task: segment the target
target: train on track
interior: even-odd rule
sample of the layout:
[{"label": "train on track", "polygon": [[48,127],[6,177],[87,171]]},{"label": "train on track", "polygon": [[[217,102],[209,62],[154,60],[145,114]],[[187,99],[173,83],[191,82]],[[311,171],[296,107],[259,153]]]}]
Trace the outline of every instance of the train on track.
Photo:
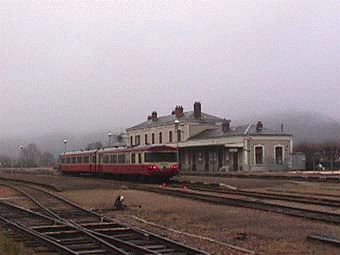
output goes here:
[{"label": "train on track", "polygon": [[180,169],[177,160],[177,149],[166,145],[149,145],[145,146],[109,148],[69,152],[62,153],[59,158],[59,169],[63,175],[77,175],[81,174],[100,175],[110,175],[118,177],[126,178],[130,177],[137,178],[141,180],[155,179],[160,180],[166,180],[178,174]]}]

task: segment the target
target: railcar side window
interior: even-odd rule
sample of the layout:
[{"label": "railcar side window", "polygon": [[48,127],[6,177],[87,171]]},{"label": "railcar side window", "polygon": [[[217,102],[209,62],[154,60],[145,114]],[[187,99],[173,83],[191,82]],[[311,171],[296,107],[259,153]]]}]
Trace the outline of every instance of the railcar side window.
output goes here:
[{"label": "railcar side window", "polygon": [[78,161],[76,161],[77,158],[76,157],[72,157],[72,161],[71,159],[73,165],[74,164]]},{"label": "railcar side window", "polygon": [[124,164],[125,162],[125,154],[119,154],[118,157],[118,163],[120,164]]},{"label": "railcar side window", "polygon": [[65,162],[65,158],[61,158],[61,163],[64,164]]},{"label": "railcar side window", "polygon": [[103,159],[103,163],[106,164],[110,163],[109,162],[109,155],[104,155]]},{"label": "railcar side window", "polygon": [[85,156],[83,162],[88,164],[89,162],[89,156]]},{"label": "railcar side window", "polygon": [[112,164],[116,164],[117,162],[117,155],[111,155],[110,158],[110,163]]},{"label": "railcar side window", "polygon": [[66,157],[66,164],[70,164],[71,160],[72,159],[68,157],[67,159]]},{"label": "railcar side window", "polygon": [[177,157],[176,152],[146,152],[144,155],[144,161],[147,162],[177,162]]},{"label": "railcar side window", "polygon": [[96,156],[92,156],[92,163],[96,163]]},{"label": "railcar side window", "polygon": [[132,153],[131,156],[131,164],[135,164],[136,162],[135,163],[136,154]]},{"label": "railcar side window", "polygon": [[77,163],[78,163],[82,164],[83,162],[83,157],[77,157]]}]

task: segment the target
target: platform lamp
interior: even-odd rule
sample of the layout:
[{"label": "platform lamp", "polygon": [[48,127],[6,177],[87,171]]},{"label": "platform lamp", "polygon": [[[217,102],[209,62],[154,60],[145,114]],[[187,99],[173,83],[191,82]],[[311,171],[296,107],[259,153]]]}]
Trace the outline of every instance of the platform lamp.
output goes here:
[{"label": "platform lamp", "polygon": [[66,153],[67,145],[67,141],[68,142],[65,138],[63,142],[64,142],[64,156]]},{"label": "platform lamp", "polygon": [[22,170],[23,160],[23,151],[24,147],[22,144],[20,147],[20,170]]},{"label": "platform lamp", "polygon": [[112,134],[110,131],[108,134],[109,141],[108,142],[109,148],[111,145],[111,140]]},{"label": "platform lamp", "polygon": [[179,130],[179,126],[180,122],[177,118],[174,122],[175,126],[175,131],[177,138],[176,137],[177,145],[176,143],[177,153],[177,163],[179,167],[179,138],[178,140],[179,136],[178,134]]}]

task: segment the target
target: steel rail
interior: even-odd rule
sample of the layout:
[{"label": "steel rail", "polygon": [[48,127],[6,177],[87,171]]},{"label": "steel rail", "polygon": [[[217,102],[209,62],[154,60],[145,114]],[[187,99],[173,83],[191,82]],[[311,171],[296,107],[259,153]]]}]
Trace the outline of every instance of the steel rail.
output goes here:
[{"label": "steel rail", "polygon": [[0,221],[1,221],[5,224],[15,229],[20,232],[30,236],[42,242],[49,247],[59,251],[63,254],[79,255],[78,253],[58,243],[43,235],[38,232],[31,229],[20,224],[14,222],[5,218],[0,215]]},{"label": "steel rail", "polygon": [[313,197],[307,197],[295,195],[287,195],[262,192],[253,191],[239,190],[225,190],[214,187],[204,187],[203,185],[199,185],[187,183],[182,183],[182,185],[186,185],[189,189],[200,191],[211,192],[223,194],[227,194],[242,195],[255,198],[266,199],[278,200],[285,201],[301,203],[305,204],[309,204],[325,206],[340,208],[340,200],[336,200],[328,199]]},{"label": "steel rail", "polygon": [[[108,249],[116,254],[128,255],[130,254],[113,245],[104,240],[101,239],[97,236],[87,230],[87,229],[74,225],[67,221],[54,218],[29,210],[25,208],[21,207],[2,201],[0,201],[0,204],[7,205],[5,206],[10,207],[19,211],[22,211],[28,214],[43,218],[49,220],[55,224],[56,223],[75,229],[80,232],[99,243]],[[33,232],[35,230],[29,229]],[[48,239],[50,238],[46,237],[44,237]]]},{"label": "steel rail", "polygon": [[[104,238],[107,240],[113,241],[117,244],[122,245],[129,248],[139,252],[142,252],[146,254],[160,254],[149,249],[144,248],[118,239],[104,234],[98,233],[98,232],[87,229],[76,223],[72,221],[69,221],[61,217],[50,209],[45,206],[40,202],[28,193],[19,188],[9,184],[6,184],[0,183],[7,186],[23,194],[29,198],[29,199],[40,207],[45,212],[66,225],[71,226],[82,232],[86,232],[91,237],[95,239],[100,242],[105,242],[105,244],[111,245],[104,240],[102,239]],[[119,248],[115,246],[116,251],[120,252],[122,254],[128,254]],[[85,211],[90,213],[90,211],[85,210]],[[42,191],[44,190],[37,189],[37,190]],[[46,194],[50,195],[52,194],[48,193]],[[101,219],[104,217],[100,217]],[[92,212],[91,215],[93,215]]]},{"label": "steel rail", "polygon": [[[108,217],[99,214],[81,207],[78,205],[64,198],[42,189],[26,184],[19,184],[39,191],[40,191],[49,195],[59,200],[77,208],[91,215],[97,216],[101,221],[110,222],[114,222],[120,225],[120,226],[128,228],[138,234],[142,236],[156,240],[157,242],[172,246],[178,250],[180,250],[189,254],[193,254],[208,255],[208,253],[199,250],[192,247],[187,246],[180,243],[147,231],[129,225]],[[100,233],[85,228],[88,231],[97,237],[105,239],[109,241],[113,241],[117,244],[125,246],[129,246],[131,248],[136,248],[145,253],[142,254],[160,254],[156,252],[137,245],[132,244],[128,242]],[[37,205],[44,206],[31,196],[27,192],[26,194],[34,200],[31,200],[37,202]],[[54,215],[59,218],[59,216],[52,211],[46,208],[48,213]],[[67,222],[76,227],[84,228],[77,224],[73,222]],[[20,192],[19,188],[16,187],[14,188]],[[5,184],[12,187],[14,185]]]},{"label": "steel rail", "polygon": [[324,243],[325,243],[338,247],[340,247],[340,240],[338,239],[332,238],[334,237],[329,237],[322,235],[309,235],[311,236],[307,236],[307,240],[314,241],[318,241]]},{"label": "steel rail", "polygon": [[192,199],[198,201],[205,202],[222,205],[226,205],[240,207],[255,209],[283,214],[298,217],[330,223],[339,224],[340,222],[340,214],[319,211],[294,207],[279,205],[268,203],[261,201],[252,201],[244,199],[236,198],[230,198],[219,196],[203,194],[195,192],[189,191],[183,191],[170,189],[141,186],[136,189],[144,191],[164,194],[174,196]]}]

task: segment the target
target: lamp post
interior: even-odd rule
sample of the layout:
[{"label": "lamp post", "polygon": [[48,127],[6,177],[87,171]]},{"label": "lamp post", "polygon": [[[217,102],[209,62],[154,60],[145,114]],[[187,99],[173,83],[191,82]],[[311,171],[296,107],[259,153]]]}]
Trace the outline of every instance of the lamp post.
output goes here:
[{"label": "lamp post", "polygon": [[179,123],[180,123],[178,119],[177,118],[174,122],[175,126],[175,131],[177,138],[176,136],[176,140],[177,144],[176,142],[177,154],[177,163],[179,167],[179,144],[178,146],[179,142],[179,134],[178,136],[179,128]]},{"label": "lamp post", "polygon": [[23,152],[24,147],[22,144],[20,147],[20,170],[22,170]]},{"label": "lamp post", "polygon": [[108,140],[108,145],[110,148],[111,144],[111,140],[112,134],[110,131],[108,134],[109,142]]},{"label": "lamp post", "polygon": [[65,138],[63,142],[64,142],[64,156],[66,153],[67,145],[67,141],[68,142]]}]

